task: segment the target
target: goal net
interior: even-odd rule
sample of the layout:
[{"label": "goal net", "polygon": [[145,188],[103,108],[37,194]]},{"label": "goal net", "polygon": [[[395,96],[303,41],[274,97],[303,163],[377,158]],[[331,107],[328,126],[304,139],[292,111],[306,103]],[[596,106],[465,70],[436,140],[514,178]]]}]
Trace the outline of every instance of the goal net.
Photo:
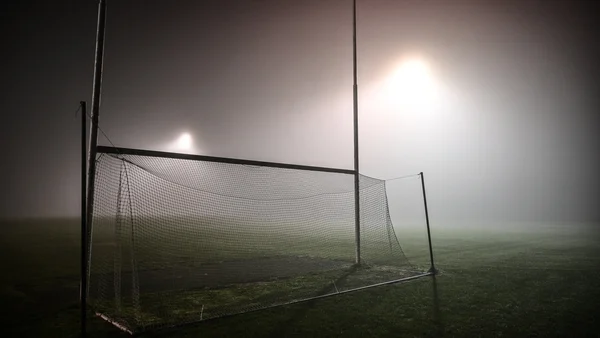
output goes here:
[{"label": "goal net", "polygon": [[174,154],[138,151],[126,151],[100,147],[97,162],[89,259],[89,304],[98,315],[130,333],[175,326],[325,296],[422,275],[423,271],[410,264],[404,255],[390,218],[384,181],[360,175],[360,265],[356,265],[354,174],[350,171],[303,167],[285,168],[197,156],[178,157]]}]

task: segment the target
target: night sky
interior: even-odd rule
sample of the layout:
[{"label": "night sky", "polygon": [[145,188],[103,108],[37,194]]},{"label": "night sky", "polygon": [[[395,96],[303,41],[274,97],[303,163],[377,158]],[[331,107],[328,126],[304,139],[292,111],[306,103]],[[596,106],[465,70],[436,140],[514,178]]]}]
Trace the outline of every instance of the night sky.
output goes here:
[{"label": "night sky", "polygon": [[[570,221],[600,221],[599,101],[600,55],[597,35],[600,9],[596,1],[444,1],[358,0],[358,63],[361,173],[382,179],[425,171],[432,217],[439,225],[449,220]],[[169,1],[109,0],[100,126],[116,146],[170,151],[175,140],[185,131],[193,137],[192,153],[299,164],[352,168],[352,0],[237,0]],[[0,217],[76,217],[79,209],[80,120],[75,114],[80,100],[91,101],[97,10],[96,0],[70,1],[12,1],[2,6],[2,88],[0,138],[4,153],[0,174],[2,193]],[[402,110],[388,103],[382,96],[385,79],[399,61],[411,56],[427,61],[441,93],[427,108]],[[111,145],[102,135],[99,144]]]}]

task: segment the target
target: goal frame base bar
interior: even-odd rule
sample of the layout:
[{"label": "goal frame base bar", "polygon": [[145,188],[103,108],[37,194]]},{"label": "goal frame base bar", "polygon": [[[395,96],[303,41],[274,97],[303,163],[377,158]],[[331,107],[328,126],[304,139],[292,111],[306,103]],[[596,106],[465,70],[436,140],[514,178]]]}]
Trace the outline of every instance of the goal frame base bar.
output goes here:
[{"label": "goal frame base bar", "polygon": [[180,324],[162,327],[154,329],[148,327],[142,332],[135,332],[107,316],[103,314],[96,312],[96,316],[106,321],[122,331],[134,336],[150,331],[155,332],[160,332],[172,330],[188,326],[197,325],[209,321],[217,319],[226,318],[243,314],[255,312],[279,307],[289,305],[301,303],[330,297],[354,292],[376,287],[409,281],[428,276],[435,276],[436,272],[429,271],[415,276],[411,276],[389,281],[374,284],[336,292],[323,295],[315,296],[303,299],[295,300],[283,303],[255,309],[249,310],[207,319],[201,319]]},{"label": "goal frame base bar", "polygon": [[100,318],[111,324],[120,330],[131,335],[136,335],[136,333],[130,330],[126,327],[123,325],[112,319],[108,316],[104,314],[97,312],[96,311],[95,315]]}]

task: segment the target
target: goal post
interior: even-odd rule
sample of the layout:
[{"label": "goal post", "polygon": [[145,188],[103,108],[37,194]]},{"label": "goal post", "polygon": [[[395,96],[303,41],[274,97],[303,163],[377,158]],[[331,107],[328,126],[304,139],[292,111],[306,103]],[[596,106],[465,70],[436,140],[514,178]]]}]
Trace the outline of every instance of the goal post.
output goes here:
[{"label": "goal post", "polygon": [[355,261],[356,265],[361,265],[361,227],[360,204],[360,185],[359,152],[359,126],[358,103],[358,88],[357,65],[357,42],[356,21],[357,17],[356,12],[356,0],[353,0],[353,9],[352,13],[353,17],[352,25],[353,35],[353,144],[354,166],[354,190],[355,212],[355,246],[356,254]]},{"label": "goal post", "polygon": [[[220,317],[331,296],[432,275],[435,271],[427,216],[431,268],[428,272],[412,264],[404,254],[392,222],[385,181],[362,175],[359,170],[357,58],[356,41],[356,1],[353,1],[353,100],[354,170],[110,147],[97,146],[106,10],[106,0],[99,0],[99,6],[89,151],[89,162],[86,207],[82,206],[82,226],[86,233],[82,238],[82,336],[85,335],[87,304],[100,317],[123,331],[133,334],[155,329],[179,326]],[[427,209],[423,179],[423,200]]]},{"label": "goal post", "polygon": [[356,264],[354,171],[341,169],[99,146],[98,151],[90,263],[89,304],[99,316],[127,332],[136,333],[159,328],[172,327],[219,317],[330,296],[424,276],[432,274],[411,263],[405,256],[390,217],[385,181],[360,175],[361,265]]},{"label": "goal post", "polygon": [[93,199],[95,194],[94,186],[96,174],[96,162],[101,94],[106,24],[106,0],[98,0],[98,12],[93,80],[91,117],[89,143],[89,151],[85,152],[86,140],[86,132],[87,108],[86,103],[82,101],[82,120],[81,141],[82,151],[81,198],[81,258],[80,301],[80,331],[82,338],[87,335],[87,308],[89,288],[89,262],[91,259],[91,249],[92,219],[94,203]]}]

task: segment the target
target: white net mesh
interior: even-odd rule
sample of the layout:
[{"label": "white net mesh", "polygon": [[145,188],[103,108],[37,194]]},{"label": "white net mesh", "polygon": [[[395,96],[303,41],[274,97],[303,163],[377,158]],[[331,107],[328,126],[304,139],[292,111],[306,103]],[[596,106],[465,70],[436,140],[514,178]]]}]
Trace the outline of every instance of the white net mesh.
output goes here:
[{"label": "white net mesh", "polygon": [[101,154],[97,162],[89,284],[90,303],[98,313],[132,332],[179,325],[278,305],[398,279],[423,273],[409,263],[403,253],[393,228],[388,210],[385,181],[360,176],[361,253],[362,265],[355,266],[355,248],[354,176],[346,174],[148,156]]}]

